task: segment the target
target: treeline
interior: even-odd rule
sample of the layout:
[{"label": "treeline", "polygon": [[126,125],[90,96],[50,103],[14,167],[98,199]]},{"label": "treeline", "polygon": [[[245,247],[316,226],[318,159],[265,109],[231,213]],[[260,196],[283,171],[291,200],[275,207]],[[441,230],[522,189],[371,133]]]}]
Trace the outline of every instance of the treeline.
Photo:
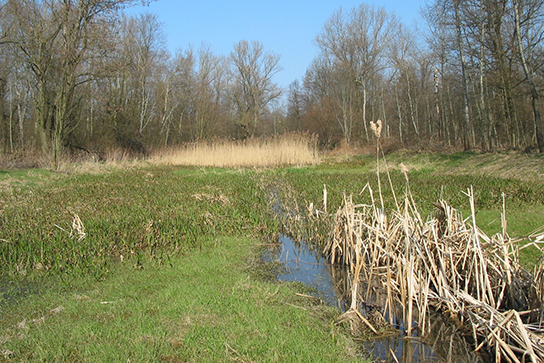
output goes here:
[{"label": "treeline", "polygon": [[386,135],[395,143],[418,147],[449,147],[468,150],[476,148],[487,151],[509,148],[532,148],[544,149],[540,112],[544,70],[542,66],[543,4],[542,0],[432,0],[424,11],[427,29],[423,32],[407,28],[385,10],[363,4],[352,10],[339,10],[332,15],[316,39],[320,52],[307,72],[303,84],[294,83],[289,92],[289,117],[300,117],[303,126],[311,130],[320,130],[321,139],[332,141],[341,137],[346,140],[370,141],[371,137],[368,127],[370,120],[382,119]]},{"label": "treeline", "polygon": [[257,124],[268,116],[270,103],[282,94],[271,78],[279,71],[279,56],[265,51],[261,43],[241,41],[235,45],[229,57],[217,57],[207,48],[189,49],[172,56],[167,52],[162,27],[156,16],[147,14],[136,17],[124,17],[122,9],[136,1],[130,0],[9,0],[0,2],[1,43],[0,48],[0,86],[1,148],[3,153],[15,153],[21,150],[36,150],[50,157],[52,163],[58,163],[63,153],[83,150],[99,154],[105,149],[118,147],[143,155],[153,148],[220,136],[245,139],[257,134]]},{"label": "treeline", "polygon": [[432,0],[424,10],[425,30],[410,29],[384,9],[363,4],[353,9],[340,9],[333,13],[316,39],[319,52],[303,78],[283,90],[273,82],[274,75],[281,70],[279,55],[266,51],[260,42],[239,41],[228,56],[218,56],[207,46],[180,51],[173,55],[168,52],[162,26],[155,15],[125,16],[121,10],[137,2],[133,0],[0,0],[0,150],[5,155],[33,151],[46,156],[56,165],[64,153],[83,151],[100,154],[109,148],[120,148],[143,155],[151,149],[217,137],[238,139],[294,131],[316,133],[323,147],[332,147],[342,142],[363,144],[373,142],[368,122],[379,119],[384,123],[384,135],[392,143],[408,147],[497,150],[511,148],[544,150],[544,140],[540,112],[544,70],[542,66],[543,4],[542,0]]}]

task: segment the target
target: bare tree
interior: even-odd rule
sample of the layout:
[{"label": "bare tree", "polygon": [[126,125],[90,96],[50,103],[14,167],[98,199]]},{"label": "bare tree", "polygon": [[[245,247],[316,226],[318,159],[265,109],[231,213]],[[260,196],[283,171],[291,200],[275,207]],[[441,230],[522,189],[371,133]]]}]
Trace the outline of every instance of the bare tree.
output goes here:
[{"label": "bare tree", "polygon": [[[436,0],[428,6],[427,19],[432,31],[428,40],[435,55],[440,82],[440,92],[437,98],[440,108],[443,128],[453,145],[460,145],[466,148],[478,146],[476,140],[480,140],[481,148],[494,151],[498,146],[519,148],[530,145],[535,138],[538,144],[539,122],[534,121],[539,118],[538,94],[540,78],[537,70],[542,67],[538,60],[541,47],[543,16],[542,1],[524,0],[458,0],[454,1]],[[536,106],[530,108],[523,102],[528,93]],[[528,88],[521,87],[525,83]]]},{"label": "bare tree", "polygon": [[281,95],[281,90],[272,82],[272,77],[281,70],[279,63],[279,56],[269,52],[265,52],[262,43],[254,41],[250,43],[246,41],[241,41],[234,45],[234,51],[230,55],[230,59],[232,66],[233,84],[231,92],[238,119],[236,124],[238,131],[240,137],[254,136],[261,112],[273,100],[277,98]]},{"label": "bare tree", "polygon": [[195,73],[195,77],[192,94],[195,113],[192,134],[194,140],[201,140],[210,137],[213,129],[217,127],[220,120],[221,106],[216,87],[222,78],[222,74],[225,70],[222,66],[221,59],[213,55],[209,47],[203,45],[197,50],[198,61],[197,70]]},{"label": "bare tree", "polygon": [[145,13],[136,18],[128,19],[127,46],[125,50],[129,59],[129,66],[132,85],[132,90],[134,94],[135,105],[135,112],[137,109],[138,128],[136,137],[141,140],[144,131],[156,116],[157,110],[156,108],[158,99],[157,94],[157,84],[158,80],[156,76],[161,69],[166,57],[165,40],[161,25],[156,15]]},{"label": "bare tree", "polygon": [[159,135],[161,139],[158,144],[163,143],[164,146],[168,146],[170,134],[173,122],[174,114],[180,103],[179,99],[175,97],[176,79],[175,63],[170,61],[164,65],[164,70],[163,70],[159,88],[159,104],[160,130]]},{"label": "bare tree", "polygon": [[350,142],[355,114],[359,107],[366,140],[370,141],[367,125],[367,106],[372,96],[369,91],[376,76],[386,68],[387,48],[391,46],[391,41],[395,34],[397,21],[394,16],[386,12],[384,8],[377,8],[362,3],[359,7],[347,12],[340,9],[333,14],[325,24],[323,32],[315,39],[320,48],[322,57],[327,57],[335,70],[335,76],[331,79],[338,82],[336,89],[336,95],[339,107],[338,119],[346,141]]},{"label": "bare tree", "polygon": [[322,145],[329,147],[338,143],[344,136],[339,124],[331,121],[335,119],[338,114],[337,103],[334,99],[334,94],[330,80],[332,65],[329,59],[320,55],[313,60],[305,75],[303,84],[306,100],[302,122],[305,130],[318,135]]},{"label": "bare tree", "polygon": [[463,90],[463,117],[464,121],[462,124],[462,135],[464,142],[464,149],[466,150],[470,149],[470,138],[468,134],[468,129],[473,129],[473,125],[471,125],[470,113],[469,94],[467,75],[467,64],[466,64],[463,40],[462,24],[459,9],[461,0],[454,0],[455,23],[457,38],[457,45],[460,59]]},{"label": "bare tree", "polygon": [[102,32],[106,31],[108,23],[114,20],[108,16],[116,14],[117,10],[134,2],[133,0],[8,0],[4,9],[5,14],[14,20],[9,37],[11,43],[15,44],[32,73],[36,90],[36,129],[40,146],[43,152],[51,155],[54,165],[58,165],[60,155],[67,138],[79,122],[78,111],[79,98],[77,91],[81,85],[93,79],[93,75],[89,65],[90,59],[101,46],[103,39]]},{"label": "bare tree", "polygon": [[297,79],[290,84],[288,89],[287,104],[287,119],[286,121],[288,129],[291,130],[302,131],[302,118],[304,110],[304,92],[302,86]]},{"label": "bare tree", "polygon": [[398,36],[391,40],[391,45],[389,49],[389,57],[392,68],[391,76],[392,88],[394,89],[395,109],[397,114],[398,122],[398,134],[401,142],[407,141],[410,133],[410,139],[419,141],[425,130],[418,115],[418,98],[423,98],[425,93],[425,80],[418,79],[418,66],[428,58],[425,53],[418,46],[413,34],[400,24],[395,34]]},{"label": "bare tree", "polygon": [[[513,0],[515,19],[515,31],[520,60],[524,71],[526,81],[529,87],[531,93],[535,135],[539,151],[544,153],[544,132],[540,112],[540,108],[539,93],[535,84],[533,73],[532,64],[530,57],[531,51],[527,52],[524,48],[524,37],[529,44],[529,49],[531,49],[531,44],[534,40],[527,36],[523,37],[522,32],[522,23],[525,25],[532,22],[538,21],[537,17],[543,17],[542,10],[543,5],[541,1],[531,1]],[[541,22],[540,27],[536,29],[536,45],[541,40],[543,35]],[[521,17],[522,11],[524,15],[523,21]],[[525,55],[528,53],[529,57]]]}]

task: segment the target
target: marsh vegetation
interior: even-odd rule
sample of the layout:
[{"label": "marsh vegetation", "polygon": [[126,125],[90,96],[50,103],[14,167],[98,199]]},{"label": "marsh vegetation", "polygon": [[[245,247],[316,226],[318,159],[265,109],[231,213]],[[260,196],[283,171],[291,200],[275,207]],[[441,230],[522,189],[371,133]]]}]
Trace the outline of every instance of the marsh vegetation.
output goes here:
[{"label": "marsh vegetation", "polygon": [[[378,191],[375,156],[347,157],[322,158],[319,164],[303,161],[281,167],[227,168],[167,165],[153,161],[73,165],[60,172],[41,170],[7,170],[0,175],[1,225],[1,351],[6,360],[94,361],[114,359],[182,361],[187,360],[275,360],[299,357],[303,360],[324,361],[359,359],[361,349],[349,337],[349,324],[333,325],[341,313],[304,296],[314,294],[301,284],[278,283],[258,262],[261,246],[277,242],[278,233],[289,231],[294,238],[305,238],[317,249],[323,249],[331,226],[316,217],[323,209],[323,184],[327,185],[327,206],[330,216],[343,205],[345,195],[354,193],[354,200],[365,197],[357,194],[366,184]],[[462,192],[473,185],[473,203],[479,226],[490,235],[502,231],[501,218],[504,192],[509,223],[506,230],[513,238],[529,236],[533,230],[542,225],[544,190],[537,170],[521,179],[500,178],[500,170],[494,175],[449,173],[470,163],[493,164],[485,155],[467,154],[448,155],[403,153],[388,156],[389,166],[401,160],[410,166],[410,190],[421,217],[436,212],[435,201],[444,199],[464,213],[471,212],[471,203]],[[530,271],[537,264],[539,252],[535,247],[524,249],[519,257],[519,265]],[[390,176],[399,200],[407,184],[401,170],[391,167]],[[396,207],[392,189],[383,187],[384,209]],[[531,156],[529,162],[538,162],[539,156]],[[299,218],[280,219],[277,214]],[[525,245],[526,239],[511,247]],[[517,159],[523,169],[523,157]]]},{"label": "marsh vegetation", "polygon": [[[377,158],[375,182],[368,182],[355,194],[339,193],[343,199],[334,209],[330,208],[330,188],[324,182],[322,197],[301,207],[296,201],[286,210],[284,224],[286,231],[301,240],[313,240],[314,244],[321,246],[330,263],[346,266],[351,300],[350,307],[339,320],[365,326],[379,336],[378,330],[369,321],[369,312],[375,312],[409,337],[417,330],[417,336],[425,338],[435,325],[430,316],[439,313],[449,317],[451,325],[457,326],[469,338],[474,350],[488,353],[484,361],[491,357],[519,362],[527,358],[536,363],[544,358],[542,319],[542,266],[544,233],[542,228],[524,236],[511,237],[507,230],[506,194],[502,192],[502,209],[499,219],[501,228],[490,237],[479,228],[473,183],[465,190],[456,190],[468,202],[468,217],[463,218],[461,213],[449,205],[442,186],[440,195],[430,205],[415,199],[407,167],[402,162],[395,174],[405,177],[399,187],[399,179],[392,177],[380,145],[380,123],[372,125],[378,138],[377,152],[383,159]],[[532,247],[521,265],[519,251]],[[451,361],[456,353],[450,349],[444,359]],[[481,186],[484,190],[491,186],[487,177]],[[420,213],[430,206],[435,212]],[[527,266],[534,266],[531,272]]]}]

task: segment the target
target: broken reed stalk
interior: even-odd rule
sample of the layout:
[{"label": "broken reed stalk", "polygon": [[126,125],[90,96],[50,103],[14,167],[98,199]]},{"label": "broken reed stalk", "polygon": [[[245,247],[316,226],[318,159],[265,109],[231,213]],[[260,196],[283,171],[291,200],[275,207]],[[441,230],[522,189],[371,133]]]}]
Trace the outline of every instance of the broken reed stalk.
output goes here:
[{"label": "broken reed stalk", "polygon": [[[487,236],[476,225],[473,188],[465,193],[470,200],[471,218],[464,220],[459,213],[443,201],[437,204],[438,214],[424,223],[411,195],[406,195],[403,209],[395,211],[389,217],[376,205],[371,188],[367,185],[364,190],[368,191],[372,205],[355,204],[352,197],[344,196],[344,202],[334,217],[335,223],[324,252],[332,262],[346,265],[353,274],[351,312],[357,307],[354,301],[360,288],[359,274],[365,276],[367,285],[365,299],[368,299],[371,284],[388,292],[384,311],[390,311],[395,304],[401,304],[407,334],[411,334],[412,322],[416,320],[423,335],[425,331],[426,318],[431,310],[445,312],[459,324],[465,325],[467,334],[472,333],[480,344],[495,350],[495,354],[515,361],[514,356],[524,355],[536,362],[544,361],[544,347],[542,338],[531,329],[530,325],[515,317],[518,312],[542,308],[542,296],[544,268],[540,267],[532,277],[518,264],[517,251],[512,248],[514,241],[507,236],[505,230],[492,237]],[[544,241],[544,233],[530,237],[535,243]]]},{"label": "broken reed stalk", "polygon": [[[486,345],[490,350],[494,349],[497,362],[503,357],[510,361],[519,362],[519,355],[525,363],[527,357],[534,362],[544,362],[544,339],[533,331],[535,324],[525,324],[517,311],[541,310],[538,328],[542,330],[544,285],[544,264],[538,264],[532,276],[519,265],[514,242],[506,233],[506,210],[503,194],[502,233],[489,237],[477,227],[474,192],[472,187],[465,193],[469,199],[471,208],[471,224],[467,224],[458,212],[443,201],[435,205],[439,212],[427,222],[422,220],[410,189],[408,173],[405,165],[400,166],[406,180],[405,202],[403,208],[399,206],[388,169],[386,170],[397,208],[389,217],[385,212],[381,186],[379,156],[380,151],[381,121],[370,124],[377,138],[377,171],[380,208],[376,204],[370,185],[366,185],[361,194],[367,189],[371,201],[371,205],[353,204],[353,197],[344,195],[343,204],[336,213],[332,230],[324,254],[334,263],[346,265],[353,274],[351,307],[343,316],[353,315],[357,311],[357,301],[360,273],[365,274],[367,287],[365,298],[367,300],[374,285],[387,291],[387,300],[383,309],[391,314],[393,304],[402,305],[406,333],[410,337],[415,313],[421,334],[425,334],[426,318],[431,309],[448,314],[458,325],[469,324],[465,329],[467,334],[472,334],[478,344],[477,351]],[[544,241],[544,232],[528,237],[535,246]]]}]

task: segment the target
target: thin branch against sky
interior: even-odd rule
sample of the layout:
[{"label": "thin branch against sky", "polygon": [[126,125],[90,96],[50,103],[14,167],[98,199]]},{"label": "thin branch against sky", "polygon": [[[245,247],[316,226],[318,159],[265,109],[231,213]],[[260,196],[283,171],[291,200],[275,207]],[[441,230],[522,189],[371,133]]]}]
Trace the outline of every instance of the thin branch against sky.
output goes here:
[{"label": "thin branch against sky", "polygon": [[[232,1],[220,0],[185,1],[175,0],[159,0],[148,6],[137,6],[127,10],[127,14],[132,15],[148,12],[158,15],[159,21],[163,23],[168,42],[168,47],[171,53],[186,49],[190,46],[198,47],[202,44],[209,45],[214,54],[228,56],[236,43],[242,40],[262,42],[266,50],[281,56],[280,65],[283,69],[275,76],[275,80],[281,87],[286,87],[296,79],[301,80],[306,70],[318,51],[314,41],[316,37],[321,31],[326,20],[339,8],[349,9],[359,6],[362,2],[357,0],[335,1],[296,0],[259,1],[241,0]],[[382,7],[398,16],[404,24],[409,26],[421,19],[419,12],[424,0],[367,0],[367,4]]]}]

